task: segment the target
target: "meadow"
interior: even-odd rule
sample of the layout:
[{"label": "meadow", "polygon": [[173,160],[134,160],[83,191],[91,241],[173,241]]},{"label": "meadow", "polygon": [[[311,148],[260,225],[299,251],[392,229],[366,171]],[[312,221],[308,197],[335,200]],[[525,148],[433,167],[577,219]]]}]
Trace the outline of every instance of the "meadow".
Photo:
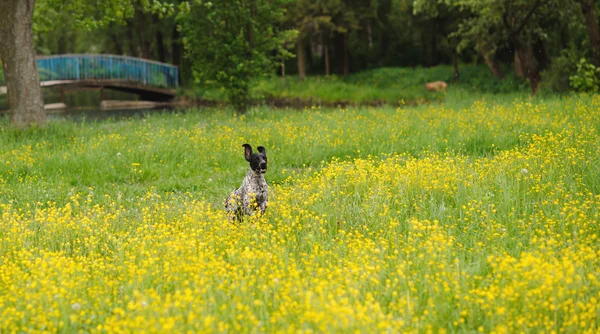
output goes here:
[{"label": "meadow", "polygon": [[[299,80],[297,76],[287,76],[284,81],[278,75],[255,79],[251,86],[251,98],[255,101],[277,102],[294,105],[304,104],[337,106],[339,104],[374,105],[388,104],[393,106],[422,104],[428,102],[445,101],[449,96],[436,92],[429,92],[423,89],[426,83],[441,80],[449,83],[452,92],[451,96],[472,101],[475,94],[511,94],[529,92],[527,83],[507,69],[507,76],[501,80],[494,77],[485,65],[460,64],[460,81],[455,80],[453,66],[442,65],[426,68],[419,67],[411,68],[378,68],[350,74],[345,76],[308,75],[305,80]],[[203,83],[191,85],[180,94],[187,98],[198,98],[210,101],[226,101],[227,97],[225,91]]]},{"label": "meadow", "polygon": [[[100,122],[51,121],[44,129],[15,130],[4,122],[0,127],[0,330],[4,332],[301,332],[476,332],[493,333],[538,332],[597,333],[600,326],[600,98],[597,94],[539,99],[482,97],[473,102],[458,101],[417,106],[280,109],[258,107],[241,117],[226,109],[191,110]],[[266,214],[236,225],[226,222],[223,200],[241,182],[248,168],[241,144],[265,145],[269,159],[270,202]]]}]

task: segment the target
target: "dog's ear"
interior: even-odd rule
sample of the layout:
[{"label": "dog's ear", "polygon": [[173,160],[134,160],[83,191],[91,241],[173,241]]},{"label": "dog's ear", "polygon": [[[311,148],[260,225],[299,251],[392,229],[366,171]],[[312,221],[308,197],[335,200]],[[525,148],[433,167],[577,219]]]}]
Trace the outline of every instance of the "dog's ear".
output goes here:
[{"label": "dog's ear", "polygon": [[244,152],[245,158],[249,162],[252,155],[252,147],[248,144],[244,144],[243,146],[245,150]]},{"label": "dog's ear", "polygon": [[262,154],[266,155],[266,151],[264,147],[260,146],[258,147],[257,148],[258,152]]}]

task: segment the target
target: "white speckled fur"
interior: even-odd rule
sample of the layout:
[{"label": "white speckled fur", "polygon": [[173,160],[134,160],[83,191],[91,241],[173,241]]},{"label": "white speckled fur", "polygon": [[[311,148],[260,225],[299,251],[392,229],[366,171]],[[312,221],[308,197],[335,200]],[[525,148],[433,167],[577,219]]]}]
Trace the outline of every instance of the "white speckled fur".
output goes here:
[{"label": "white speckled fur", "polygon": [[[268,200],[268,185],[263,174],[250,170],[247,174],[240,187],[232,192],[227,198],[225,205],[228,218],[231,220],[241,219],[241,217],[246,215],[250,216],[254,214],[258,208],[261,215],[266,211]],[[256,204],[252,206],[252,198],[256,198]]]}]

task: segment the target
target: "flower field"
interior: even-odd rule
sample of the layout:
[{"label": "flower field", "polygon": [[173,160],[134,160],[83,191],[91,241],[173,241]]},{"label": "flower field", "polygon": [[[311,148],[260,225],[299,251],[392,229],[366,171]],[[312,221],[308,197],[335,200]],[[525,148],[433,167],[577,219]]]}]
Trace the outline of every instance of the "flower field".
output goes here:
[{"label": "flower field", "polygon": [[[600,100],[599,96],[576,96],[559,99],[500,101],[480,100],[465,108],[436,105],[406,108],[371,108],[291,111],[262,108],[237,118],[225,110],[184,112],[94,123],[54,121],[46,129],[15,130],[3,124],[0,131],[0,332],[272,332],[392,332],[597,333],[600,329]],[[229,192],[240,184],[248,167],[241,144],[265,145],[269,159],[270,203],[265,215],[235,226],[226,220],[223,204]]]}]

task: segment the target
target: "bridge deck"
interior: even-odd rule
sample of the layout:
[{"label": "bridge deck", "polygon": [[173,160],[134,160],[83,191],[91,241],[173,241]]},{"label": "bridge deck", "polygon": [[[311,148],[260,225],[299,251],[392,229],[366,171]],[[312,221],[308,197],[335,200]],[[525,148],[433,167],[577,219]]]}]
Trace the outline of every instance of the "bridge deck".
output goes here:
[{"label": "bridge deck", "polygon": [[[176,66],[144,59],[111,55],[71,54],[69,55],[62,55],[38,57],[37,62],[40,79],[42,87],[94,87],[112,89],[135,93],[146,99],[163,101],[174,97],[178,86],[179,74]],[[4,86],[0,86],[0,94],[6,94],[8,89]]]},{"label": "bridge deck", "polygon": [[[44,81],[39,84],[43,88],[47,87],[82,88],[92,87],[118,90],[132,93],[140,95],[145,99],[161,101],[175,97],[176,93],[175,89],[151,87],[138,84],[138,83],[126,80],[99,80],[92,79],[88,80],[60,80]],[[0,94],[7,94],[7,86],[0,86]]]}]

